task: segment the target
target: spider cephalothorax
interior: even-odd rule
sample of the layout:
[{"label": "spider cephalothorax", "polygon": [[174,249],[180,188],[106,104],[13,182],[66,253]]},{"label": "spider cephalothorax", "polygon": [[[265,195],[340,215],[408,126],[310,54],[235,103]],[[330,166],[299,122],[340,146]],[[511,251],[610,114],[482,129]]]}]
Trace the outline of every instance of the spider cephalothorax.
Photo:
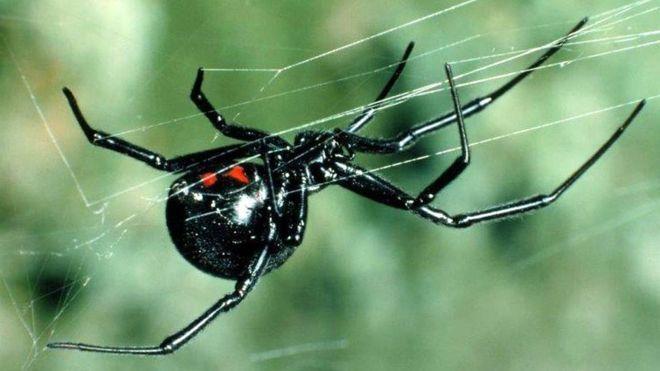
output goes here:
[{"label": "spider cephalothorax", "polygon": [[[483,110],[520,82],[555,53],[587,22],[585,18],[566,36],[561,39],[528,68],[498,89],[465,105],[460,103],[450,66],[446,64],[446,72],[454,107],[452,112],[409,129],[390,139],[372,139],[356,134],[375,117],[375,109],[388,94],[400,75],[413,48],[411,42],[394,73],[371,107],[358,116],[345,130],[301,132],[292,145],[281,138],[262,131],[228,123],[213,107],[202,92],[203,70],[199,70],[190,98],[220,133],[244,143],[169,159],[106,133],[92,129],[83,116],[72,93],[65,87],[64,92],[83,131],[91,143],[129,156],[159,170],[182,174],[171,186],[167,204],[167,224],[173,241],[179,252],[198,269],[216,276],[237,280],[235,291],[222,298],[193,322],[155,347],[111,347],[72,343],[52,343],[48,347],[123,354],[159,355],[173,352],[194,337],[218,315],[238,305],[251,290],[262,275],[278,267],[291,256],[301,242],[305,228],[308,196],[333,183],[380,203],[413,213],[434,223],[456,228],[464,228],[480,222],[504,218],[548,206],[555,201],[608,150],[639,113],[644,105],[642,101],[615,134],[582,166],[552,192],[469,213],[453,215],[429,205],[434,197],[462,173],[470,163],[469,143],[463,119]],[[461,146],[461,155],[417,196],[413,196],[352,162],[354,152],[389,153],[404,151],[415,144],[420,137],[453,124],[457,124]]]}]

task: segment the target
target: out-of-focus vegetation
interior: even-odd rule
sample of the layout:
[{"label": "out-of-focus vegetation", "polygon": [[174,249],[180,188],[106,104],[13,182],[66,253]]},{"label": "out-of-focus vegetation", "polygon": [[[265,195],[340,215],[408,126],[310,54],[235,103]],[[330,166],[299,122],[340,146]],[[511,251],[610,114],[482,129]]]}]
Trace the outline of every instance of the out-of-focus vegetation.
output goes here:
[{"label": "out-of-focus vegetation", "polygon": [[[267,276],[239,309],[219,319],[180,353],[158,359],[117,357],[42,349],[49,340],[71,340],[105,344],[154,345],[198,315],[233,285],[196,271],[178,255],[167,235],[162,201],[171,180],[131,159],[88,145],[60,93],[65,84],[75,92],[91,124],[110,133],[128,132],[124,138],[169,156],[225,145],[187,99],[197,68],[281,68],[454,5],[456,1],[197,1],[193,2],[41,0],[0,2],[1,176],[0,213],[0,365],[7,370],[26,366],[47,370],[100,369],[223,369],[228,370],[393,369],[584,369],[658,369],[660,365],[660,217],[660,100],[653,100],[624,138],[556,206],[523,218],[458,231],[439,227],[406,213],[381,206],[334,187],[310,199],[309,227],[304,243],[287,265]],[[204,86],[208,95],[228,118],[277,133],[369,102],[387,79],[389,70],[346,80],[341,79],[395,63],[409,39],[417,41],[416,55],[428,54],[411,62],[395,92],[403,92],[441,80],[443,62],[454,60],[457,76],[511,56],[480,57],[541,46],[560,37],[585,15],[596,15],[630,3],[618,0],[592,2],[502,0],[476,2],[286,71],[262,92],[258,90],[273,76],[267,72],[209,72]],[[631,48],[623,51],[542,70],[486,112],[469,120],[469,134],[474,142],[658,94],[660,45],[637,46],[659,40],[657,35],[612,39],[656,30],[660,16],[653,0],[612,18],[613,23],[577,40],[601,40],[568,46],[549,63]],[[476,147],[472,167],[436,201],[451,211],[465,211],[552,189],[592,153],[633,109],[629,106]],[[451,108],[447,92],[417,98],[382,113],[367,134],[385,137]],[[454,159],[451,154],[390,169],[382,174],[415,193]],[[447,128],[403,156],[361,157],[357,160],[371,168],[456,146],[456,130]],[[539,54],[534,53],[458,80],[468,82],[521,70]],[[504,82],[500,79],[460,87],[463,102]],[[262,98],[329,81],[333,83],[271,99]],[[318,130],[347,124],[348,117],[318,125]],[[69,167],[53,144],[39,114],[44,117]],[[85,207],[71,173],[93,206]],[[32,87],[33,101],[22,78]]]}]

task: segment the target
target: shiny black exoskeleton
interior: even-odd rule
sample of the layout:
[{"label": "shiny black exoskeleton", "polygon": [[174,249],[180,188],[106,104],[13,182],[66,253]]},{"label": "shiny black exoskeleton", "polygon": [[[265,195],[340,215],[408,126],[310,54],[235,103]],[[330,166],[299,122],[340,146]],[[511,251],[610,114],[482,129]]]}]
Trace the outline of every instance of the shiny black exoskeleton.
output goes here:
[{"label": "shiny black exoskeleton", "polygon": [[[264,166],[251,163],[245,163],[238,165],[227,164],[197,172],[186,173],[172,184],[166,210],[167,223],[173,242],[183,256],[198,269],[210,274],[229,279],[240,279],[249,275],[248,268],[251,262],[263,249],[268,242],[268,231],[272,228],[277,229],[277,238],[272,241],[272,250],[264,274],[280,266],[294,251],[301,242],[305,228],[306,212],[306,194],[303,174],[295,170],[273,174],[275,204],[273,202],[267,180],[268,174]],[[269,214],[273,213],[273,204],[282,212],[270,222]]]},{"label": "shiny black exoskeleton", "polygon": [[[457,228],[464,228],[480,222],[504,218],[548,206],[556,200],[609,149],[642,109],[644,102],[640,103],[620,128],[588,161],[552,192],[469,213],[454,215],[429,205],[436,195],[461,174],[470,164],[469,143],[463,119],[484,109],[520,82],[550,57],[586,23],[585,18],[570,33],[555,44],[527,69],[495,91],[462,106],[455,88],[451,68],[446,64],[446,72],[454,107],[452,112],[409,129],[390,139],[371,139],[355,134],[370,122],[400,75],[412,50],[411,42],[394,73],[373,104],[358,116],[345,130],[301,132],[292,144],[279,137],[257,130],[228,123],[213,107],[202,92],[203,70],[199,70],[190,98],[220,133],[243,143],[169,159],[106,133],[92,129],[83,116],[72,93],[65,87],[64,92],[83,131],[91,143],[129,156],[157,169],[182,175],[171,186],[166,209],[167,223],[173,242],[181,254],[198,269],[216,276],[236,280],[236,290],[222,298],[182,330],[166,338],[160,345],[152,347],[112,347],[73,343],[52,343],[48,347],[110,353],[156,355],[171,353],[186,343],[204,328],[218,315],[238,305],[252,289],[261,276],[283,264],[293,253],[302,240],[305,228],[308,196],[333,183],[380,203],[411,212],[435,223]],[[389,153],[407,150],[422,136],[456,123],[461,145],[461,155],[417,196],[412,196],[376,175],[352,163],[354,152]]]}]

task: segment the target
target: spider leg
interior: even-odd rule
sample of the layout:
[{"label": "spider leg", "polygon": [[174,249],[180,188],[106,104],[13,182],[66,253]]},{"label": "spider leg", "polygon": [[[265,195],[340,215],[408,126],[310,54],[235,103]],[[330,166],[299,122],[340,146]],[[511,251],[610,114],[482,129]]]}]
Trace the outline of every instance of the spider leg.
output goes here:
[{"label": "spider leg", "polygon": [[336,163],[336,169],[341,177],[337,182],[343,187],[377,202],[396,208],[410,210],[414,213],[435,223],[457,228],[465,228],[481,222],[506,218],[548,206],[556,201],[567,190],[594,164],[599,160],[602,156],[620,137],[644,107],[646,101],[641,101],[627,119],[607,141],[576,171],[558,187],[548,194],[543,194],[534,196],[478,211],[463,214],[451,215],[442,210],[427,206],[415,207],[414,198],[385,180],[356,166],[345,163]]},{"label": "spider leg", "polygon": [[268,133],[257,129],[250,128],[228,123],[225,119],[214,107],[207,98],[202,89],[202,85],[204,78],[204,69],[198,68],[197,76],[190,94],[190,98],[196,106],[207,118],[215,128],[217,130],[224,135],[230,138],[245,141],[254,141],[267,138],[281,147],[285,147],[289,145],[286,141],[276,136],[272,136]]},{"label": "spider leg", "polygon": [[93,129],[88,123],[81,111],[73,94],[66,86],[63,91],[74,114],[83,132],[91,144],[111,150],[128,156],[145,163],[150,166],[159,170],[166,171],[173,171],[173,166],[164,156],[128,142],[120,138],[111,135],[105,132]]},{"label": "spider leg", "polygon": [[[357,135],[349,130],[342,132],[339,136],[351,149],[358,152],[381,153],[393,153],[405,150],[414,144],[422,137],[452,124],[458,120],[457,112],[451,112],[402,132],[393,138],[385,139],[373,139]],[[494,91],[487,95],[473,100],[462,107],[462,115],[467,118],[482,111],[522,81],[554,54],[559,51],[568,40],[587,23],[588,19],[584,18],[567,34],[526,69],[518,75]]]},{"label": "spider leg", "polygon": [[279,204],[277,201],[277,194],[275,190],[275,183],[273,177],[273,173],[271,161],[269,154],[269,149],[266,143],[262,141],[261,146],[261,152],[260,154],[266,170],[266,177],[265,181],[267,186],[270,193],[269,198],[271,202],[270,206],[277,216],[280,217],[282,216],[282,212]]},{"label": "spider leg", "polygon": [[420,193],[414,201],[413,209],[432,202],[437,194],[454,180],[467,168],[470,163],[470,149],[461,108],[460,100],[456,89],[453,77],[453,73],[450,65],[446,63],[445,68],[450,87],[451,94],[458,125],[462,154],[433,182]]},{"label": "spider leg", "polygon": [[[410,42],[407,47],[402,58],[393,74],[390,78],[387,83],[376,98],[374,103],[377,103],[384,99],[389,93],[400,77],[405,67],[415,45],[414,42]],[[354,133],[358,131],[368,124],[373,118],[375,114],[375,108],[370,107],[365,110],[350,124],[346,130],[348,132]]]},{"label": "spider leg", "polygon": [[255,144],[232,145],[169,159],[159,154],[121,139],[105,132],[93,129],[88,123],[81,111],[73,94],[68,88],[64,88],[63,91],[68,101],[73,113],[86,137],[91,144],[117,152],[126,155],[142,162],[158,170],[170,172],[177,172],[185,170],[193,166],[212,160],[216,161],[221,160],[232,160],[243,157],[251,156],[258,153],[258,146]]},{"label": "spider leg", "polygon": [[270,246],[273,242],[276,228],[272,227],[270,232],[268,245],[253,262],[249,269],[249,275],[245,278],[237,281],[234,291],[219,300],[200,316],[183,329],[164,339],[160,345],[152,347],[125,347],[103,346],[67,342],[57,343],[51,343],[46,346],[52,349],[65,349],[92,352],[120,354],[145,355],[164,355],[172,353],[184,345],[197,335],[219,315],[232,309],[242,302],[248,294],[254,287],[266,268],[270,257],[271,250]]},{"label": "spider leg", "polygon": [[434,210],[427,207],[423,207],[418,210],[419,214],[432,220],[456,228],[464,228],[480,222],[505,218],[542,208],[548,206],[556,201],[567,190],[594,164],[599,160],[602,156],[620,137],[641,111],[645,105],[645,99],[638,104],[634,110],[626,120],[609,139],[606,143],[601,146],[584,164],[567,179],[550,193],[546,194],[537,195],[479,211],[451,216],[439,210]]}]

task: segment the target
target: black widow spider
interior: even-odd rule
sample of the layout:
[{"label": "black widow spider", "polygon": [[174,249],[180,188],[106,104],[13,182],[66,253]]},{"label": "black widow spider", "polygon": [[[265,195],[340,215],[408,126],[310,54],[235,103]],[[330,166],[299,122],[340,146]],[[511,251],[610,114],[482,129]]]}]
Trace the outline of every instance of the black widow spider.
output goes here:
[{"label": "black widow spider", "polygon": [[[171,185],[166,210],[166,218],[171,237],[179,252],[198,269],[218,277],[236,280],[235,291],[223,297],[190,324],[153,347],[113,347],[71,343],[50,343],[47,347],[96,352],[147,355],[162,355],[174,352],[194,337],[220,314],[237,306],[254,287],[260,277],[283,264],[293,253],[302,240],[306,221],[307,197],[333,183],[382,204],[411,212],[435,223],[457,228],[464,228],[480,222],[508,217],[544,207],[554,202],[607,151],[645,106],[643,100],[617,131],[593,156],[554,191],[475,212],[453,215],[428,205],[436,195],[461,174],[470,163],[470,154],[464,119],[481,111],[515,86],[560,49],[570,36],[584,26],[588,19],[583,19],[571,32],[554,45],[527,69],[492,93],[461,106],[449,64],[445,67],[453,101],[454,111],[405,131],[391,139],[371,139],[355,134],[373,118],[379,102],[385,98],[401,74],[413,47],[411,42],[393,75],[376,99],[375,104],[357,117],[345,130],[300,132],[293,146],[281,138],[262,131],[228,123],[214,108],[201,90],[204,73],[200,68],[191,93],[192,100],[219,132],[229,137],[246,142],[170,159],[90,127],[81,112],[71,91],[64,87],[64,93],[82,130],[92,144],[124,154],[162,171],[184,174]],[[459,130],[462,153],[446,170],[417,196],[412,196],[372,173],[351,163],[355,152],[390,153],[406,150],[421,137],[456,122]],[[246,162],[258,158],[263,161],[263,165]]]}]

